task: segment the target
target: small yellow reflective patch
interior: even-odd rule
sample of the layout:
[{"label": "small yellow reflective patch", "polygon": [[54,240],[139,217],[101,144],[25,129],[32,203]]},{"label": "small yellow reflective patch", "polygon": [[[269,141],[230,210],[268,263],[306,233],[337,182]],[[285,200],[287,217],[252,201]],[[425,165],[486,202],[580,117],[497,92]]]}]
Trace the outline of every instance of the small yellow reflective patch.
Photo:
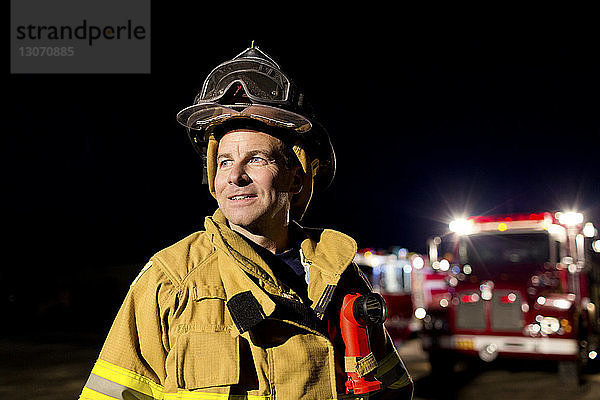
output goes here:
[{"label": "small yellow reflective patch", "polygon": [[133,287],[141,277],[152,265],[152,261],[148,261],[137,276],[133,281],[130,286],[131,287]]},{"label": "small yellow reflective patch", "polygon": [[475,349],[474,345],[474,341],[471,339],[459,339],[455,341],[455,345],[456,349],[461,350],[473,350]]}]

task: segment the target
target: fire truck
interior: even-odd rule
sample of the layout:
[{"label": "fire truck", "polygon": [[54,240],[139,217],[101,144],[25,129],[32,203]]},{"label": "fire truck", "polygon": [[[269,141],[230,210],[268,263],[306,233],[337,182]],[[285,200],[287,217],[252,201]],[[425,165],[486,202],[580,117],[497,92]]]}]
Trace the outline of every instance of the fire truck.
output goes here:
[{"label": "fire truck", "polygon": [[537,358],[557,361],[559,373],[562,377],[579,379],[579,374],[584,363],[597,357],[600,333],[600,324],[597,307],[600,303],[600,242],[593,224],[584,222],[584,214],[573,212],[539,213],[484,216],[475,216],[450,222],[448,233],[428,240],[429,261],[438,266],[442,264],[449,272],[446,278],[447,290],[433,298],[427,309],[418,316],[423,321],[422,342],[424,348],[429,354],[432,371],[448,372],[460,356],[474,356],[491,363],[498,357]]},{"label": "fire truck", "polygon": [[388,315],[385,324],[395,344],[399,345],[406,340],[415,336],[422,329],[422,320],[418,318],[428,307],[433,298],[441,293],[445,293],[447,287],[444,270],[435,270],[430,267],[426,256],[399,247],[395,247],[387,251],[370,248],[358,250],[354,260],[366,274],[373,285],[374,290],[382,295],[386,302]]}]

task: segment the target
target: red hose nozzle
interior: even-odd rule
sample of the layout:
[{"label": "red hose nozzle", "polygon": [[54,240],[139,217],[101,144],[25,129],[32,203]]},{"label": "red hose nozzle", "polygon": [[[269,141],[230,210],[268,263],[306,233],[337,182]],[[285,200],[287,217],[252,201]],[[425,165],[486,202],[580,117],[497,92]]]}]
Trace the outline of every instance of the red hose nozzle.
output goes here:
[{"label": "red hose nozzle", "polygon": [[353,294],[347,294],[344,298],[340,314],[340,325],[342,337],[345,344],[346,370],[348,377],[346,384],[346,393],[362,394],[381,389],[381,383],[375,377],[373,371],[377,365],[370,350],[366,326],[384,323],[387,313],[384,299],[379,294],[371,293],[367,295]]}]

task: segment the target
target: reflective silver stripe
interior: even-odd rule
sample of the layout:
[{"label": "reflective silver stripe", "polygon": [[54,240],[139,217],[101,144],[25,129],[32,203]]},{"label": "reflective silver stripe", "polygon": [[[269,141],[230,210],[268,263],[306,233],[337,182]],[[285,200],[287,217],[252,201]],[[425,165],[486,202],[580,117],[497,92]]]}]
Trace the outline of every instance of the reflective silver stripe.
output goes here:
[{"label": "reflective silver stripe", "polygon": [[126,386],[124,386],[94,374],[91,373],[85,385],[88,388],[105,395],[120,400],[156,400],[154,397],[144,394]]}]

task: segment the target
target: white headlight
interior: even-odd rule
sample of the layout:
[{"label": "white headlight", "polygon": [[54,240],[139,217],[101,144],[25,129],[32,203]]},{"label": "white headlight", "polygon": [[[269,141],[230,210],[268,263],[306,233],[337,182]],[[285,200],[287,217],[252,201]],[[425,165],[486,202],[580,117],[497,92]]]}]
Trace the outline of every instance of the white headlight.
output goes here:
[{"label": "white headlight", "polygon": [[546,334],[552,334],[557,332],[560,328],[560,323],[558,319],[553,317],[544,317],[540,322],[540,327],[542,332]]},{"label": "white headlight", "polygon": [[425,318],[426,314],[426,310],[424,308],[420,307],[415,310],[414,314],[417,319],[421,319]]},{"label": "white headlight", "polygon": [[412,261],[412,264],[414,268],[419,269],[423,268],[424,264],[423,258],[419,256],[415,256]]},{"label": "white headlight", "polygon": [[556,307],[560,309],[566,310],[570,308],[572,303],[569,301],[565,299],[554,299],[552,303],[554,307]]},{"label": "white headlight", "polygon": [[439,264],[440,270],[443,271],[448,271],[450,266],[448,260],[444,259],[442,259]]},{"label": "white headlight", "polygon": [[559,222],[564,225],[573,226],[580,224],[583,222],[583,214],[576,212],[567,212],[565,213],[557,213]]},{"label": "white headlight", "polygon": [[464,219],[458,219],[451,222],[450,221],[449,228],[450,230],[460,235],[468,234],[472,231],[473,223],[472,221]]}]

